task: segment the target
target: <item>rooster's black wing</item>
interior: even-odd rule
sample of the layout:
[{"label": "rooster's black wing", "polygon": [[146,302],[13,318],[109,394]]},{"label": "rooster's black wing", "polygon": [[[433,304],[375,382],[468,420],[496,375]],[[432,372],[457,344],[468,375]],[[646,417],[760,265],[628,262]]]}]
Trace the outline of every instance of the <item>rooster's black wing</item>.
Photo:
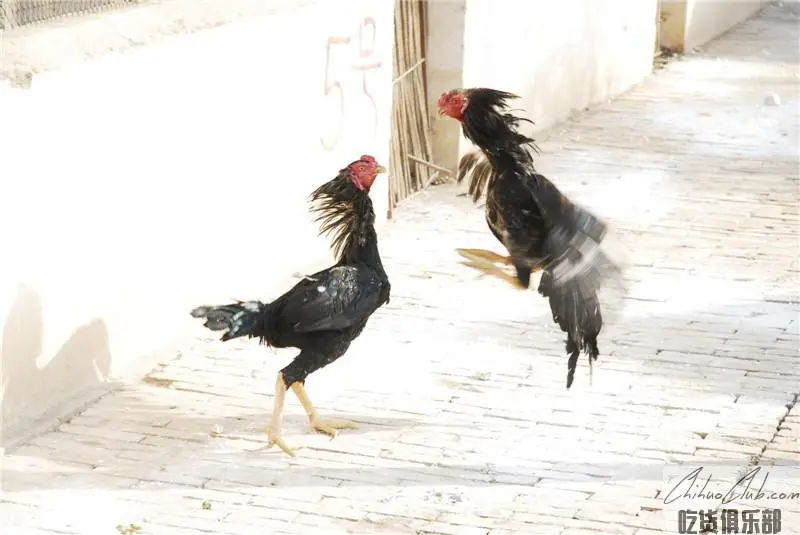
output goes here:
[{"label": "rooster's black wing", "polygon": [[306,333],[318,331],[343,330],[365,321],[381,304],[381,280],[376,272],[367,266],[337,266],[309,276],[300,282],[280,298],[282,302],[280,317],[280,323],[291,331],[298,333]]},{"label": "rooster's black wing", "polygon": [[551,260],[550,267],[555,284],[559,285],[575,277],[580,277],[593,288],[598,288],[602,279],[619,273],[619,267],[600,247],[606,236],[607,225],[592,213],[567,199],[552,182],[535,172],[523,177],[522,182],[534,201],[541,211],[548,228],[542,250]]}]

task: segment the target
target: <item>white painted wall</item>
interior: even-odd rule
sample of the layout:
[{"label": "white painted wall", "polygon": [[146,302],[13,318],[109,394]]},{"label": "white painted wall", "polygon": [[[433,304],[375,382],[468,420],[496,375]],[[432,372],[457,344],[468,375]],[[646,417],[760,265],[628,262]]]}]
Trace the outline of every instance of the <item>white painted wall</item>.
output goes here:
[{"label": "white painted wall", "polygon": [[[456,61],[463,61],[463,87],[485,86],[511,91],[523,97],[518,103],[536,123],[536,129],[545,128],[568,117],[571,113],[624,92],[651,73],[656,29],[656,0],[568,0],[561,2],[546,0],[465,0],[463,37],[454,37],[448,45],[435,35],[438,24],[456,25],[453,1],[431,7],[430,53],[448,60],[429,64],[429,78],[443,83],[429,85],[431,112],[435,113],[435,99],[448,83],[456,82],[452,72]],[[436,161],[441,164],[455,166],[454,156],[441,145],[451,146],[452,132],[459,128],[452,120],[438,126],[437,135],[446,140],[437,142]],[[433,49],[449,45],[449,52]]]},{"label": "white painted wall", "polygon": [[[254,297],[268,299],[285,289],[292,271],[322,267],[329,259],[326,240],[318,238],[306,206],[307,193],[365,152],[388,164],[393,30],[393,1],[352,0],[344,4],[317,0],[257,17],[68,65],[35,75],[29,89],[12,88],[0,81],[0,225],[3,249],[0,282],[3,429],[7,432],[107,377],[122,375],[141,357],[200,329],[188,315],[190,307],[212,301]],[[326,44],[332,35],[350,39],[349,44],[334,45],[329,65],[329,82],[340,82],[344,99],[343,129],[334,148],[324,149],[320,137],[336,137],[341,112],[335,91],[326,97]],[[359,56],[359,30],[367,17],[374,19],[375,55]],[[386,214],[387,185],[383,175],[372,192],[379,215]],[[369,49],[373,26],[366,24],[362,49]],[[360,71],[355,66],[380,61],[376,69]],[[362,91],[362,72],[375,104]]]},{"label": "white painted wall", "polygon": [[730,0],[726,1],[714,0],[687,0],[686,15],[686,25],[685,48],[689,49],[699,46],[718,36],[737,24],[747,19],[767,4],[771,0]]},{"label": "white painted wall", "polygon": [[660,34],[660,39],[662,46],[681,52],[700,46],[717,37],[742,21],[746,20],[770,2],[768,0],[661,0],[661,10],[664,20]]},{"label": "white painted wall", "polygon": [[428,5],[428,32],[426,62],[428,108],[431,114],[432,150],[435,161],[441,165],[454,167],[458,157],[460,129],[453,125],[453,120],[438,118],[437,101],[442,92],[455,88],[464,87],[464,44],[467,0],[450,0],[448,1],[431,1]]}]

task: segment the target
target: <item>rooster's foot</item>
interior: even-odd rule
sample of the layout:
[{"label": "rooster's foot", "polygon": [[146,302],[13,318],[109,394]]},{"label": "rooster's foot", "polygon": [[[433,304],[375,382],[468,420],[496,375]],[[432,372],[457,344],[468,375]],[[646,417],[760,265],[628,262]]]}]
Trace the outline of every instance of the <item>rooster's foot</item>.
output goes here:
[{"label": "rooster's foot", "polygon": [[519,280],[516,276],[507,273],[501,269],[494,266],[488,268],[483,265],[475,263],[470,263],[464,262],[465,265],[483,272],[484,274],[492,276],[504,281],[515,289],[520,290],[528,290]]},{"label": "rooster's foot", "polygon": [[356,429],[359,427],[355,423],[347,421],[325,421],[314,418],[310,422],[311,428],[320,433],[326,434],[332,437],[336,436],[338,430],[347,429]]},{"label": "rooster's foot", "polygon": [[273,445],[277,445],[280,449],[291,457],[295,457],[294,450],[286,444],[281,435],[281,422],[286,393],[287,389],[281,372],[279,372],[276,380],[274,406],[269,426],[263,429],[268,435],[268,443],[267,448],[271,448]]},{"label": "rooster's foot", "polygon": [[521,283],[517,277],[506,272],[502,268],[490,263],[477,262],[473,261],[471,262],[462,262],[462,264],[482,272],[483,274],[492,276],[501,279],[516,289],[521,290],[527,290],[527,288]]},{"label": "rooster's foot", "polygon": [[265,428],[261,430],[266,433],[268,437],[268,443],[267,448],[271,448],[273,446],[277,446],[285,453],[292,457],[296,457],[295,449],[289,447],[283,439],[281,435],[280,430],[276,430],[271,428]]},{"label": "rooster's foot", "polygon": [[493,264],[514,265],[511,257],[501,255],[492,251],[480,249],[459,248],[455,250],[462,256],[474,263],[485,265]]},{"label": "rooster's foot", "polygon": [[338,429],[354,429],[358,427],[355,423],[344,421],[324,421],[319,418],[315,409],[306,391],[302,382],[294,382],[291,387],[304,408],[308,416],[311,428],[318,432],[335,437]]}]

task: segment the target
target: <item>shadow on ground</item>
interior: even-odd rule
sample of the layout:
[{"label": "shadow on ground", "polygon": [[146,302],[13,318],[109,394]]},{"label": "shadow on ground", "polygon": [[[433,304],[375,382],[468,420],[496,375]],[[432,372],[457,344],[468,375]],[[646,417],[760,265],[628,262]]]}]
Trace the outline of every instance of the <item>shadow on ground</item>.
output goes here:
[{"label": "shadow on ground", "polygon": [[[164,388],[147,385],[106,398],[53,433],[36,438],[7,459],[3,473],[5,493],[78,487],[136,488],[148,484],[177,489],[211,483],[218,489],[243,486],[270,487],[361,485],[449,485],[490,486],[496,484],[538,485],[543,480],[599,483],[608,480],[661,481],[665,465],[690,462],[712,466],[750,463],[770,441],[770,433],[737,440],[743,453],[725,458],[717,443],[727,432],[717,428],[721,413],[734,428],[741,417],[755,410],[766,427],[777,424],[796,395],[800,377],[791,349],[797,345],[797,323],[789,303],[745,303],[677,314],[631,318],[609,329],[617,343],[604,342],[605,350],[590,387],[585,368],[579,373],[572,391],[562,388],[566,367],[559,336],[545,314],[531,314],[531,337],[553,339],[551,354],[530,351],[530,372],[502,378],[500,384],[467,377],[449,377],[446,396],[437,396],[435,415],[401,417],[342,411],[320,406],[325,417],[354,420],[361,426],[332,440],[319,434],[301,434],[308,421],[300,415],[287,415],[283,423],[288,444],[304,446],[293,460],[274,448],[266,450],[266,437],[258,431],[267,421],[272,396],[247,393],[241,397],[209,396],[203,408],[195,410],[197,391],[177,381]],[[695,353],[670,354],[670,343],[684,343],[694,325],[711,333]],[[516,341],[510,357],[525,362],[524,338]],[[492,360],[470,364],[476,374],[493,371]],[[424,339],[408,353],[427,360]],[[616,390],[616,401],[599,403],[601,393]],[[689,407],[666,398],[682,394],[693,401]],[[594,458],[591,451],[610,449],[617,450]],[[610,422],[628,422],[625,430]]]}]

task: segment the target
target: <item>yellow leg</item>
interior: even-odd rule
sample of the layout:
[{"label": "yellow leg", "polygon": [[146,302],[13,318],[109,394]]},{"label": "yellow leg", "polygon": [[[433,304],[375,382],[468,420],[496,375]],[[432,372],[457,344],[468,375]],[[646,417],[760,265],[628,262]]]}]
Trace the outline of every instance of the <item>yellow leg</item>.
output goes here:
[{"label": "yellow leg", "polygon": [[511,257],[503,257],[495,253],[478,249],[458,249],[458,253],[470,261],[464,264],[468,266],[505,281],[514,288],[524,290],[526,289],[515,275],[511,275],[505,271],[489,258],[494,258],[506,264],[511,264]]},{"label": "yellow leg", "polygon": [[354,422],[341,421],[324,421],[320,420],[316,411],[311,401],[306,392],[303,384],[299,382],[294,382],[291,388],[303,406],[309,418],[310,424],[313,429],[321,433],[327,434],[333,437],[337,435],[337,430],[342,429],[354,429],[358,427]]},{"label": "yellow leg", "polygon": [[274,406],[269,427],[263,430],[268,433],[269,442],[268,447],[276,445],[287,454],[294,457],[295,453],[284,441],[281,435],[282,415],[287,389],[283,379],[282,374],[278,373],[275,389],[275,397]]},{"label": "yellow leg", "polygon": [[[516,276],[508,273],[498,266],[498,264],[510,266],[514,265],[512,258],[509,256],[505,256],[487,250],[479,249],[458,248],[456,250],[460,255],[469,261],[463,264],[505,281],[515,288],[525,290],[526,288],[521,284]],[[537,272],[542,269],[542,265],[535,265],[531,267],[531,272]]]},{"label": "yellow leg", "polygon": [[497,263],[507,265],[513,265],[513,262],[510,256],[503,256],[497,253],[491,251],[480,249],[459,248],[455,250],[462,256],[473,262],[486,262],[486,261],[497,264]]}]

